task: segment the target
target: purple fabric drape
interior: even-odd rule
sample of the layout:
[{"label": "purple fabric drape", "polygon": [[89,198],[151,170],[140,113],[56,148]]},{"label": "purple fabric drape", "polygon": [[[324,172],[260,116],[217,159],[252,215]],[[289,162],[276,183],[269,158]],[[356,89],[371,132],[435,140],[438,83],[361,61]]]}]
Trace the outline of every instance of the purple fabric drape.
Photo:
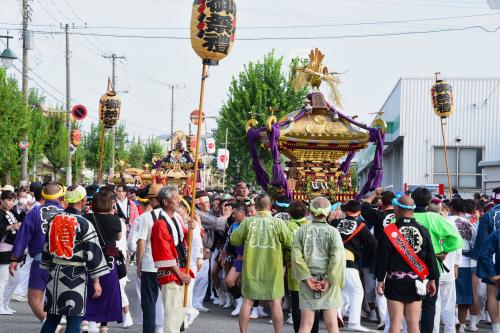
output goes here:
[{"label": "purple fabric drape", "polygon": [[252,164],[256,177],[257,184],[258,184],[266,191],[268,190],[269,178],[268,174],[266,173],[258,156],[256,147],[260,134],[266,128],[250,128],[247,133],[247,140],[248,142],[250,155],[252,159]]},{"label": "purple fabric drape", "polygon": [[367,182],[365,183],[360,192],[356,195],[355,199],[359,200],[366,194],[374,190],[381,185],[383,177],[382,159],[384,143],[384,136],[380,128],[372,128],[360,123],[338,111],[334,107],[330,105],[329,107],[331,111],[337,113],[339,117],[344,119],[356,126],[369,131],[370,136],[369,140],[376,145],[376,149],[373,164],[369,170]]},{"label": "purple fabric drape", "polygon": [[[269,176],[265,170],[258,156],[257,149],[257,143],[262,132],[266,130],[265,126],[260,128],[250,128],[247,133],[247,140],[249,147],[250,155],[252,159],[252,164],[256,177],[257,184],[258,184],[266,191],[268,190],[269,180]],[[271,150],[273,156],[273,178],[271,184],[275,186],[280,186],[284,187],[288,196],[291,196],[283,169],[279,161],[279,150],[277,144],[279,139],[281,126],[289,125],[292,120],[285,120],[287,121],[275,123],[273,126],[273,134],[267,133],[271,145],[271,141],[275,142],[275,148]],[[294,118],[294,121],[300,119],[305,114],[306,110],[304,107]],[[279,163],[274,163],[276,160]]]},{"label": "purple fabric drape", "polygon": [[282,166],[280,162],[280,155],[279,150],[278,143],[280,136],[280,124],[276,123],[272,125],[271,132],[267,132],[269,143],[270,149],[273,159],[272,173],[272,177],[271,184],[276,187],[280,187],[285,189],[285,192],[288,197],[291,198],[285,173]]},{"label": "purple fabric drape", "polygon": [[[350,165],[351,162],[354,157],[356,152],[354,151],[352,151],[348,153],[348,154],[345,161],[342,163],[339,169],[339,171],[340,171],[345,174],[348,172]],[[338,183],[339,187],[340,186],[342,182],[342,180],[339,176]]]}]

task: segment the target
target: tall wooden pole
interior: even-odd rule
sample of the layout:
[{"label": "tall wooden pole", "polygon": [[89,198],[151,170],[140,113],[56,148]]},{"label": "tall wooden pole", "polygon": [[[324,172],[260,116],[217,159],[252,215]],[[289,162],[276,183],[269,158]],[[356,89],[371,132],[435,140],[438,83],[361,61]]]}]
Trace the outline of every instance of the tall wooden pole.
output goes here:
[{"label": "tall wooden pole", "polygon": [[[201,85],[200,94],[198,113],[197,135],[196,142],[196,146],[194,160],[194,169],[192,181],[192,189],[191,212],[190,217],[193,221],[195,214],[195,202],[197,186],[197,176],[199,168],[199,153],[201,133],[202,121],[202,114],[204,95],[205,85],[205,81],[207,77],[207,66],[204,62],[202,69]],[[186,273],[189,274],[190,265],[191,257],[191,246],[192,242],[193,232],[192,228],[189,228],[188,235],[188,245],[187,262],[187,266]],[[188,284],[185,284],[184,289],[184,298],[183,307],[186,308],[187,307],[189,287]]]},{"label": "tall wooden pole", "polygon": [[448,157],[446,141],[445,137],[444,126],[445,126],[444,119],[446,118],[440,118],[441,127],[441,131],[444,149],[445,161],[445,163],[447,175],[449,187],[449,197],[451,200],[453,195],[452,188],[452,184],[451,177],[449,169]]},{"label": "tall wooden pole", "polygon": [[[109,175],[113,176],[115,172],[115,148],[114,150],[115,145],[116,129],[116,124],[111,130],[111,138],[110,136],[112,149],[111,150],[110,162]],[[103,55],[103,58],[110,59],[112,59],[112,90],[116,92],[117,91],[116,84],[116,59],[126,59],[126,57],[124,56],[117,56],[114,52],[111,56],[107,56]]]},{"label": "tall wooden pole", "polygon": [[105,133],[105,129],[104,124],[101,132],[100,145],[99,170],[98,179],[98,184],[101,184],[102,182],[102,170],[104,154]]}]

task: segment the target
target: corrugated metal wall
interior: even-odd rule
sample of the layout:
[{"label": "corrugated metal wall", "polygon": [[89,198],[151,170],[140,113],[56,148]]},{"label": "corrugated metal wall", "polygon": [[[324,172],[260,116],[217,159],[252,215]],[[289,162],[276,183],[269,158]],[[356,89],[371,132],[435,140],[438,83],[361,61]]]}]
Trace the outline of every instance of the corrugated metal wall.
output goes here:
[{"label": "corrugated metal wall", "polygon": [[[482,78],[474,79],[458,79],[449,79],[454,91],[455,103],[455,113],[447,120],[446,133],[447,144],[451,147],[484,147],[483,160],[500,160],[500,79],[486,79]],[[401,93],[401,119],[400,135],[404,137],[403,178],[405,182],[419,184],[432,183],[433,177],[433,147],[442,145],[439,118],[433,113],[431,103],[430,90],[434,80],[417,78],[403,78],[400,83]],[[456,142],[457,137],[461,137],[461,142]]]}]

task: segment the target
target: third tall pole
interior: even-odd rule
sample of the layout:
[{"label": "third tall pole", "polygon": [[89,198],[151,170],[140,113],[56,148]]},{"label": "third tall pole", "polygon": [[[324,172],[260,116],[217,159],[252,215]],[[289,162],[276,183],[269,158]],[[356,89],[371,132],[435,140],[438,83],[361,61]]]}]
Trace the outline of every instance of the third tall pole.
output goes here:
[{"label": "third tall pole", "polygon": [[[197,186],[197,181],[199,166],[199,158],[200,144],[202,121],[202,114],[204,96],[205,88],[205,81],[207,77],[207,66],[204,62],[202,69],[200,96],[198,112],[198,116],[197,133],[195,154],[194,161],[194,167],[192,181],[192,189],[191,212],[190,217],[192,221],[195,217],[195,206]],[[192,228],[189,228],[188,235],[188,242],[187,265],[187,269],[186,273],[189,274],[191,255],[191,246],[192,242],[193,232]],[[186,308],[188,300],[188,291],[189,285],[185,283],[184,288],[184,300],[183,307]]]}]

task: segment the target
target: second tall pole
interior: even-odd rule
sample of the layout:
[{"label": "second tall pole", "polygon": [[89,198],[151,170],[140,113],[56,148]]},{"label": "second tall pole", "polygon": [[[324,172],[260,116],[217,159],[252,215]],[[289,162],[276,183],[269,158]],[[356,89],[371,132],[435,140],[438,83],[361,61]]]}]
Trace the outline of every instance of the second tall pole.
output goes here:
[{"label": "second tall pole", "polygon": [[68,159],[66,171],[66,185],[72,185],[72,165],[71,142],[71,111],[70,80],[70,57],[69,34],[69,24],[65,24],[66,46],[66,124],[68,132],[67,139],[67,147]]},{"label": "second tall pole", "polygon": [[[111,140],[112,146],[110,160],[109,177],[112,178],[115,172],[115,150],[114,148],[115,144],[116,126],[114,126],[111,130]],[[107,56],[103,55],[103,57],[108,59],[112,59],[112,88],[115,92],[116,90],[116,59],[127,59],[123,56],[117,56],[114,52],[111,56]]]},{"label": "second tall pole", "polygon": [[[23,0],[22,4],[23,20],[22,28],[23,30],[23,52],[22,75],[22,88],[23,98],[26,105],[28,105],[29,92],[28,87],[28,47],[27,42],[29,14],[29,7],[28,0]],[[20,185],[26,186],[28,183],[28,148],[21,151]]]}]

